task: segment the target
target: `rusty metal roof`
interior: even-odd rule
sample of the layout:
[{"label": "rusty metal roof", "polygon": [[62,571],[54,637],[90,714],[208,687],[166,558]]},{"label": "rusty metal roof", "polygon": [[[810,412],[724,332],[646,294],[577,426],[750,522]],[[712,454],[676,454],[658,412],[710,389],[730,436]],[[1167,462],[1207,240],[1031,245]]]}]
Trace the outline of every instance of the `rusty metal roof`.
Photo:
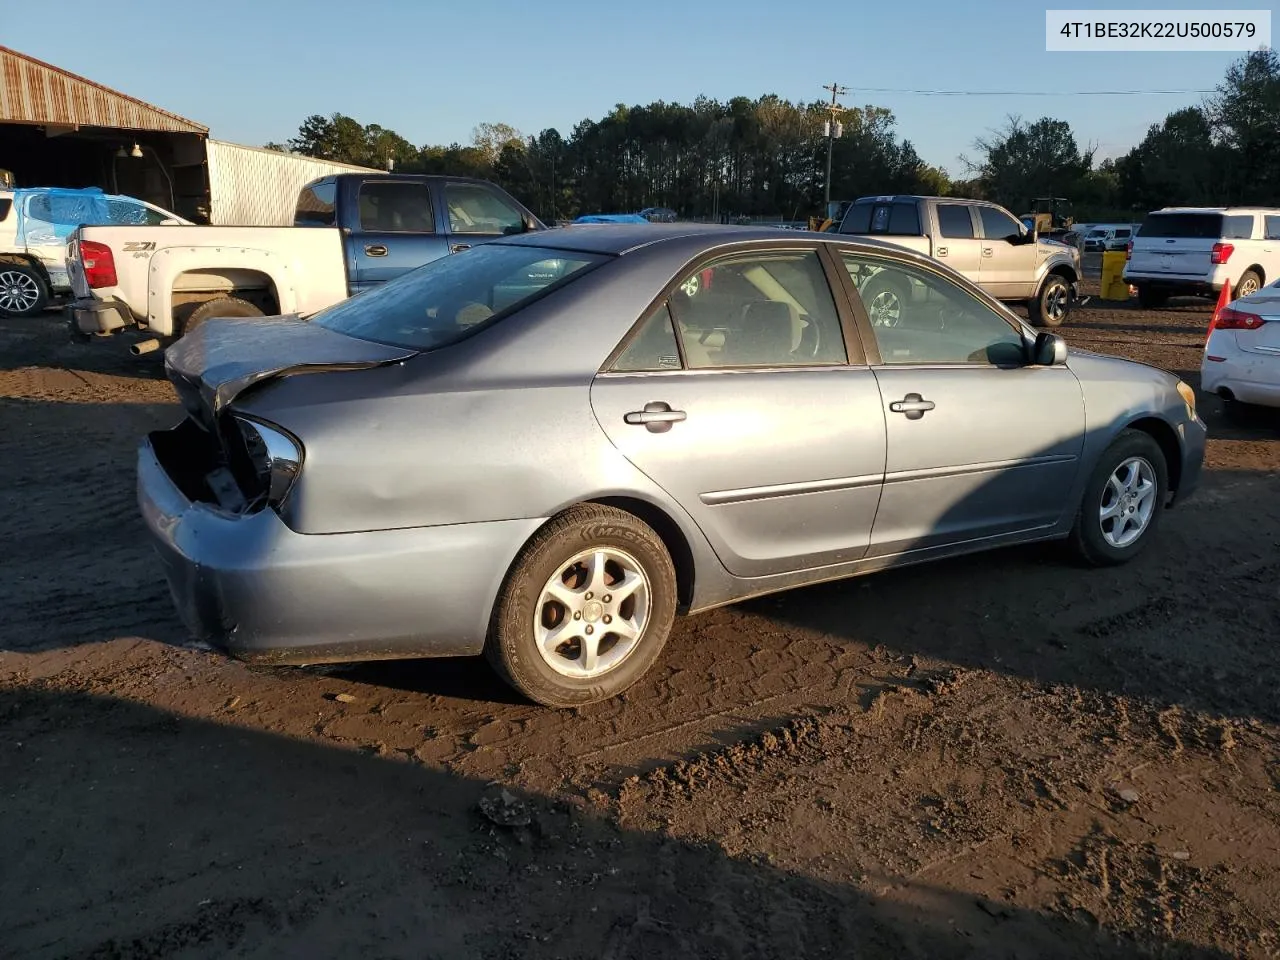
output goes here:
[{"label": "rusty metal roof", "polygon": [[207,134],[207,127],[0,45],[0,122],[105,127],[133,130]]}]

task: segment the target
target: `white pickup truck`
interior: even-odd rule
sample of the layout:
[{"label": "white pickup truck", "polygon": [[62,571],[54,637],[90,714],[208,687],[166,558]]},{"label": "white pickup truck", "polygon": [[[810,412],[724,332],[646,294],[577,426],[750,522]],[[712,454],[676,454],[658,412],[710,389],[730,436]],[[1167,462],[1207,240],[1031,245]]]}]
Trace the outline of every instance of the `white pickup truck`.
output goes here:
[{"label": "white pickup truck", "polygon": [[152,336],[130,346],[135,355],[152,351],[211,317],[308,315],[431,261],[498,237],[547,228],[529,211],[494,183],[469,178],[436,176],[342,173],[315,180],[300,191],[294,227],[189,226],[82,226],[67,243],[67,263],[75,299],[68,309],[71,332],[78,340],[140,329]]},{"label": "white pickup truck", "polygon": [[[1061,324],[1078,298],[1078,285],[1082,277],[1080,250],[1074,246],[1039,237],[1002,207],[988,202],[954,198],[895,195],[858,198],[848,208],[837,230],[842,234],[866,236],[911,249],[940,260],[1002,301],[1025,303],[1033,325],[1053,328]],[[895,311],[910,291],[896,290],[890,280],[874,281],[861,294],[870,311],[879,310],[883,315],[872,320],[891,323]]]}]

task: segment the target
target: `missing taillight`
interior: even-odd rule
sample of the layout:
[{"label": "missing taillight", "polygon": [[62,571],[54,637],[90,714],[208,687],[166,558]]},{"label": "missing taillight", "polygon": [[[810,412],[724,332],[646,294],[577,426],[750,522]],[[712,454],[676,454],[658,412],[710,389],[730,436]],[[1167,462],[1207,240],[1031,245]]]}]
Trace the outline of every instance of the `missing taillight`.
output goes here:
[{"label": "missing taillight", "polygon": [[283,503],[299,474],[303,455],[300,443],[280,430],[255,420],[234,415],[224,421],[223,435],[227,445],[229,465],[234,476],[249,500],[277,506]]}]

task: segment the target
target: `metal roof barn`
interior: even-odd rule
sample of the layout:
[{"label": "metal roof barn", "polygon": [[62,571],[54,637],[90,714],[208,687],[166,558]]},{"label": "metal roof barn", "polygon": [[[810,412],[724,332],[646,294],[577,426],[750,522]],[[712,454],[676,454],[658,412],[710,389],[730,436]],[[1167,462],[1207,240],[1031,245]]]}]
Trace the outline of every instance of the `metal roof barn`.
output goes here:
[{"label": "metal roof barn", "polygon": [[61,127],[94,127],[127,130],[208,134],[207,127],[6,47],[0,46],[0,122],[51,125]]},{"label": "metal roof barn", "polygon": [[299,191],[306,182],[332,173],[346,171],[383,172],[209,139],[208,127],[12,49],[0,45],[0,171],[10,171],[17,186],[99,187],[107,192],[140,198],[197,223],[256,225],[291,225]]}]

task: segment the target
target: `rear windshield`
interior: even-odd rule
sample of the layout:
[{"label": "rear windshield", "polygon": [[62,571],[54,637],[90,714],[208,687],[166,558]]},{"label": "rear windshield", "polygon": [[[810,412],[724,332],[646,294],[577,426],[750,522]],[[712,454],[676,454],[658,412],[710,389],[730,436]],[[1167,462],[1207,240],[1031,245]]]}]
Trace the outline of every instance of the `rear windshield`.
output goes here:
[{"label": "rear windshield", "polygon": [[1253,217],[1249,215],[1226,216],[1216,213],[1153,213],[1148,216],[1140,227],[1138,235],[1144,238],[1185,239],[1247,239],[1252,235]]},{"label": "rear windshield", "polygon": [[350,336],[420,350],[429,350],[447,346],[481,330],[611,258],[603,256],[536,246],[485,243],[462,253],[444,256],[395,279],[313,315],[312,322]]},{"label": "rear windshield", "polygon": [[839,229],[841,234],[857,234],[917,236],[922,234],[917,203],[913,201],[892,202],[858,202],[850,207]]}]

